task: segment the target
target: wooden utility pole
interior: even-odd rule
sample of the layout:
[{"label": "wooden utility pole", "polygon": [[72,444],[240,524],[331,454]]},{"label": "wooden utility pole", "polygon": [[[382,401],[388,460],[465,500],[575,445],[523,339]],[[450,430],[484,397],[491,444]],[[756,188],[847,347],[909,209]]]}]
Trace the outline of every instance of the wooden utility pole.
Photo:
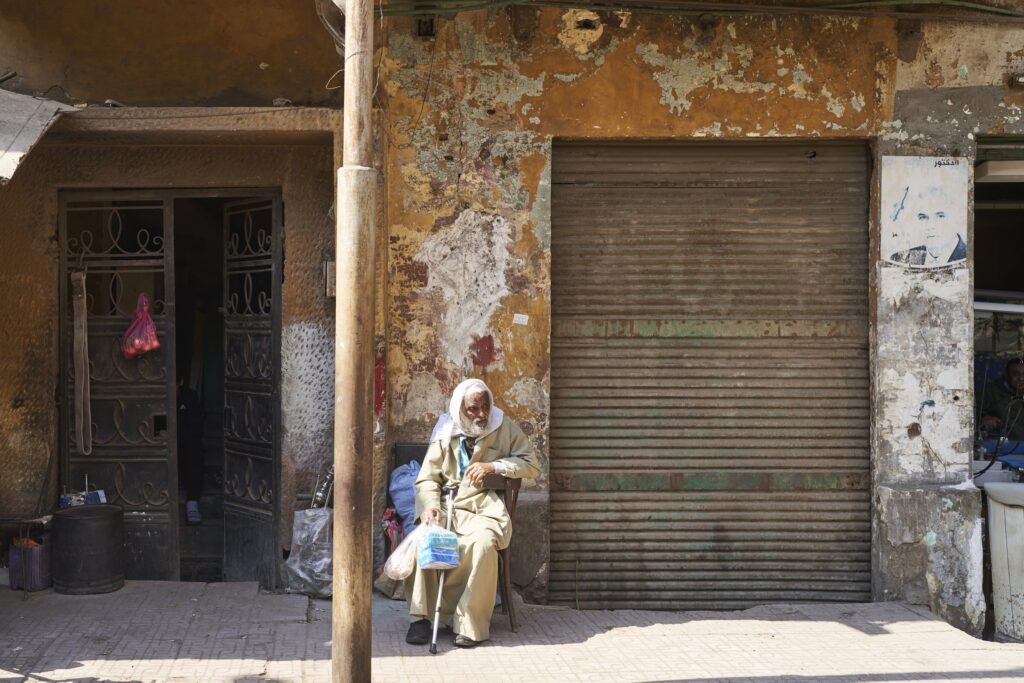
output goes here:
[{"label": "wooden utility pole", "polygon": [[371,519],[373,400],[374,269],[375,251],[376,174],[372,167],[373,0],[345,0],[345,30],[343,160],[337,176],[335,391],[334,439],[335,475],[333,544],[332,683],[369,683],[371,675],[372,523]]}]

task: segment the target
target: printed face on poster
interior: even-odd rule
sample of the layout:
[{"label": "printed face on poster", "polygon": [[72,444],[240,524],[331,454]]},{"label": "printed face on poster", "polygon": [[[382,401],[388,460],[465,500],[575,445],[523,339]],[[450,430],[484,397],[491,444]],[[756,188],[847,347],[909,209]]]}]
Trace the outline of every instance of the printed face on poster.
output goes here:
[{"label": "printed face on poster", "polygon": [[966,265],[967,249],[967,205],[970,177],[967,159],[960,157],[918,157],[884,156],[881,167],[881,220],[880,251],[883,260],[913,269],[961,266]]}]

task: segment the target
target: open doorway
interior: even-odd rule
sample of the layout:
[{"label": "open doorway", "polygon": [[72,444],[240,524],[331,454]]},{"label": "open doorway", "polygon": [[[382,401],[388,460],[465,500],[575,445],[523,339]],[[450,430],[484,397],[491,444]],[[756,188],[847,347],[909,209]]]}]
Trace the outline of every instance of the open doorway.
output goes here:
[{"label": "open doorway", "polygon": [[181,579],[195,581],[256,580],[266,587],[276,586],[276,562],[273,549],[276,532],[275,495],[278,473],[279,399],[278,385],[281,204],[272,197],[233,195],[226,197],[176,197],[173,204],[175,252],[177,407],[177,449],[179,478],[178,517]]},{"label": "open doorway", "polygon": [[174,201],[176,317],[177,433],[179,497],[178,512],[181,579],[188,581],[222,581],[223,575],[224,534],[223,495],[224,440],[223,433],[224,381],[224,317],[223,313],[224,263],[223,227],[224,199],[182,198]]},{"label": "open doorway", "polygon": [[[88,484],[125,510],[126,577],[132,579],[256,581],[265,587],[276,588],[279,555],[276,551],[280,467],[280,312],[283,253],[283,210],[278,190],[191,190],[67,191],[60,194],[62,395],[61,484],[71,490]],[[160,347],[129,359],[120,352],[121,336],[148,300]],[[71,273],[84,280],[84,295],[72,306]],[[87,395],[91,416],[74,408],[77,393]],[[72,328],[87,332],[76,343]],[[87,361],[88,373],[72,372]]]},{"label": "open doorway", "polygon": [[1005,160],[982,160],[976,170],[974,230],[975,258],[975,391],[976,439],[975,476],[981,481],[1008,480],[1013,476],[1011,470],[991,465],[998,456],[1024,458],[1024,272],[1019,257],[1024,247],[1024,161]]}]

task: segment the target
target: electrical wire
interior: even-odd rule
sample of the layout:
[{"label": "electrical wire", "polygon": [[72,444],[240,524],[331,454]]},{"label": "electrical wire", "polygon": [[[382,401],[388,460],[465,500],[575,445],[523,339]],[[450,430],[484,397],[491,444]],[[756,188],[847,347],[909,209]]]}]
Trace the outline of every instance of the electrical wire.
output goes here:
[{"label": "electrical wire", "polygon": [[424,2],[417,0],[398,0],[394,2],[381,2],[381,12],[386,16],[405,16],[445,14],[451,14],[486,9],[495,9],[511,5],[535,4],[527,0],[431,0]]},{"label": "electrical wire", "polygon": [[983,12],[988,12],[1013,17],[1024,17],[1024,12],[990,5],[960,0],[870,0],[864,1],[826,5],[822,7],[830,9],[855,9],[881,6],[904,5],[913,5],[944,6],[967,9]]},{"label": "electrical wire", "polygon": [[[585,0],[578,2],[567,0],[394,0],[380,2],[382,13],[388,16],[447,15],[483,9],[494,9],[512,5],[527,5],[589,10],[689,16],[707,14],[726,16],[787,15],[817,15],[908,18],[917,20],[1016,23],[1024,23],[1024,12],[967,0],[868,0],[857,2],[803,6],[727,3],[687,0]],[[922,6],[943,7],[969,11],[953,14],[924,13],[901,10],[899,6]],[[877,11],[878,7],[895,7],[888,11]]]}]

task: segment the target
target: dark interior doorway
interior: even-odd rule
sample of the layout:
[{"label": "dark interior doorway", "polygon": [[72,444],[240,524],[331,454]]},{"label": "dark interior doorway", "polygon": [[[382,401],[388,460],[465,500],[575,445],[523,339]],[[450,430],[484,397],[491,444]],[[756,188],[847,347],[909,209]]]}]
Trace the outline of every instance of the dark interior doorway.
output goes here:
[{"label": "dark interior doorway", "polygon": [[174,208],[174,227],[177,256],[175,263],[176,302],[176,358],[178,398],[179,543],[182,581],[220,581],[223,577],[224,534],[223,493],[224,448],[223,427],[224,388],[223,305],[224,269],[223,220],[225,199],[175,199]]}]

